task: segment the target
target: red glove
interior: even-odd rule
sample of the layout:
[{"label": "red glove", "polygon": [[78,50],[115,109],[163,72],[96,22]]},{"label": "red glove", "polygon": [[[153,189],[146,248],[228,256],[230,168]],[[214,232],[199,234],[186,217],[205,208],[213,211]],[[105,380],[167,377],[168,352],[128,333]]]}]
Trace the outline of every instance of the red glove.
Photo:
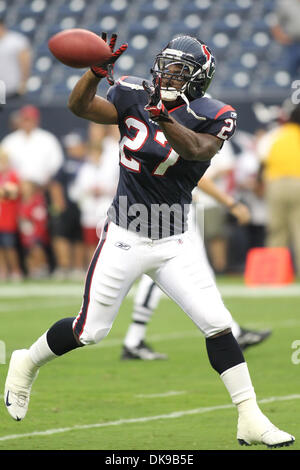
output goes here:
[{"label": "red glove", "polygon": [[144,90],[148,93],[149,97],[149,103],[143,108],[149,112],[151,120],[156,122],[161,121],[171,121],[168,112],[161,99],[161,91],[160,93],[161,85],[161,78],[157,77],[155,81],[155,85],[151,87],[146,81],[143,81]]},{"label": "red glove", "polygon": [[[106,77],[110,85],[114,85],[113,68],[115,63],[118,58],[127,50],[128,44],[122,44],[121,47],[114,52],[114,48],[116,43],[117,38],[117,34],[113,33],[110,40],[109,46],[112,52],[112,56],[109,60],[102,64],[98,66],[96,65],[91,67],[91,71],[99,78],[103,78]],[[102,35],[102,39],[107,43],[107,33],[103,32]]]}]

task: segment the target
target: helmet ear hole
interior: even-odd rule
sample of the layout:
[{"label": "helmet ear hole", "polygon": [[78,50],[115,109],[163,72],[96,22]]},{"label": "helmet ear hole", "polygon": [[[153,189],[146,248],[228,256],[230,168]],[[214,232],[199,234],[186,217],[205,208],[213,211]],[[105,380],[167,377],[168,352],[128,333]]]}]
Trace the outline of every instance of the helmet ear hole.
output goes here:
[{"label": "helmet ear hole", "polygon": [[204,92],[203,87],[201,84],[197,84],[190,82],[187,86],[187,94],[191,99],[195,99],[200,98],[204,95],[205,91]]}]

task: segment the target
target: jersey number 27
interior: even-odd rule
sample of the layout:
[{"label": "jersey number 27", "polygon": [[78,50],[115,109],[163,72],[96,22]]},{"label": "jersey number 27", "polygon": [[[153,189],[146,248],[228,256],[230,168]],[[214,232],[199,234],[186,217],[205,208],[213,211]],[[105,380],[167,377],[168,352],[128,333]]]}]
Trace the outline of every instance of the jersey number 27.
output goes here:
[{"label": "jersey number 27", "polygon": [[[137,151],[141,149],[149,137],[149,131],[147,125],[143,122],[134,117],[126,117],[125,124],[128,130],[133,129],[137,130],[133,139],[125,135],[120,143],[120,163],[124,166],[132,171],[139,173],[141,170],[141,162],[132,157],[127,157],[124,150],[126,148],[132,151]],[[176,164],[179,158],[179,154],[171,148],[164,159],[156,166],[152,172],[153,176],[164,176],[168,168]],[[167,145],[167,139],[161,130],[157,130],[154,139],[157,143],[164,147]]]}]

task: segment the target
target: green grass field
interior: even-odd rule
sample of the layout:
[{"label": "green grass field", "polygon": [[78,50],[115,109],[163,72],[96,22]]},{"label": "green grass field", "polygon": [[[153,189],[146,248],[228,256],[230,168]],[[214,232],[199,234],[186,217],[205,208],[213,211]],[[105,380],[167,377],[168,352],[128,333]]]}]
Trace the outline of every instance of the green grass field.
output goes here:
[{"label": "green grass field", "polygon": [[[209,365],[203,337],[179,308],[166,298],[162,299],[149,327],[147,340],[155,349],[168,354],[170,360],[149,362],[120,360],[122,340],[130,320],[133,299],[130,295],[124,302],[110,334],[101,344],[76,350],[44,366],[33,388],[29,410],[25,421],[16,422],[11,419],[4,406],[0,406],[0,450],[220,450],[243,450],[236,441],[237,414],[219,377]],[[226,305],[242,326],[257,329],[272,328],[272,336],[261,345],[248,349],[245,354],[261,408],[276,425],[297,436],[294,446],[278,451],[300,450],[300,363],[300,352],[292,348],[293,341],[300,340],[300,295],[299,284],[286,289],[247,291],[241,281],[220,279],[218,283]],[[6,364],[0,364],[0,386],[1,400],[10,355],[14,349],[26,348],[51,325],[60,318],[76,315],[81,305],[82,284],[29,283],[18,285],[1,284],[0,289],[1,342],[6,345]],[[254,446],[249,449],[264,450],[264,446]]]}]

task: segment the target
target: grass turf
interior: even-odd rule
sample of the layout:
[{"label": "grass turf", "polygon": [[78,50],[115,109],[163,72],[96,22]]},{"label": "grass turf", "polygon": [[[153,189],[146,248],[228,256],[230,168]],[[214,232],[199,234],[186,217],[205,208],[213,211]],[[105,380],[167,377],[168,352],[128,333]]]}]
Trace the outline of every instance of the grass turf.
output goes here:
[{"label": "grass turf", "polygon": [[[28,414],[25,420],[17,423],[10,418],[3,405],[0,409],[0,450],[167,450],[243,450],[236,441],[236,412],[220,379],[208,362],[204,340],[194,325],[175,304],[163,297],[148,329],[147,339],[155,349],[168,354],[168,361],[120,361],[121,344],[131,317],[133,299],[129,296],[123,304],[109,336],[99,345],[76,350],[44,366],[34,386]],[[278,427],[299,436],[299,364],[293,363],[292,356],[300,359],[292,348],[293,341],[300,340],[299,327],[300,298],[295,296],[239,297],[233,295],[223,300],[241,326],[257,329],[272,328],[272,336],[262,344],[248,349],[245,353],[258,400],[265,400],[260,407]],[[82,286],[78,284],[75,295],[28,295],[24,284],[24,295],[2,297],[0,306],[1,326],[0,339],[6,347],[6,364],[0,364],[0,390],[3,390],[10,354],[15,349],[26,348],[52,324],[60,318],[76,315],[80,307]],[[219,285],[236,283],[236,280],[220,279]],[[286,449],[300,450],[299,438],[294,445]],[[264,450],[264,446],[254,446],[249,449]],[[41,288],[50,284],[40,283]],[[35,287],[28,283],[26,288]]]}]

